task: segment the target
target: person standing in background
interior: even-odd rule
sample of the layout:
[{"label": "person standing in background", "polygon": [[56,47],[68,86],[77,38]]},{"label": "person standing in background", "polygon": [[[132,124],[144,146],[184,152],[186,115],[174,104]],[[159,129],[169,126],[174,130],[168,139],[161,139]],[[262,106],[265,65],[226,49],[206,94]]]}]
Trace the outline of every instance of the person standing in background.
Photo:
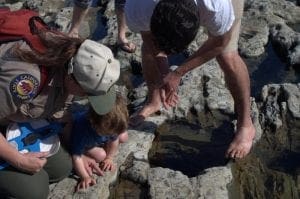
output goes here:
[{"label": "person standing in background", "polygon": [[[136,49],[136,45],[133,43],[128,41],[126,37],[126,27],[127,29],[126,22],[124,12],[125,0],[115,0],[115,11],[117,18],[118,33],[117,40],[117,46],[122,50],[129,53],[134,53]],[[74,4],[73,13],[70,31],[69,30],[69,35],[73,37],[79,37],[79,31],[80,25],[83,20],[86,16],[90,7],[93,5],[93,0],[74,0]]]}]

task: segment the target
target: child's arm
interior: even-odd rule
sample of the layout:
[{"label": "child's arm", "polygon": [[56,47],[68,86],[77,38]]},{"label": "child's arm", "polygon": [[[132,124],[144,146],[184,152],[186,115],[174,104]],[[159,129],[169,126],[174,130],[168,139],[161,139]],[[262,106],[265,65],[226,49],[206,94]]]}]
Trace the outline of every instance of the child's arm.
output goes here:
[{"label": "child's arm", "polygon": [[106,150],[106,154],[107,154],[106,158],[102,161],[101,166],[102,170],[107,171],[111,171],[115,170],[115,166],[113,162],[113,159],[117,152],[119,144],[119,140],[118,138],[113,141],[107,143]]},{"label": "child's arm", "polygon": [[85,168],[83,160],[80,155],[73,155],[72,157],[73,163],[76,173],[80,178],[81,180],[78,184],[76,188],[76,192],[77,191],[80,189],[87,189],[88,187],[93,185],[96,184],[95,178],[94,180],[92,176],[90,176]]},{"label": "child's arm", "polygon": [[119,144],[122,143],[127,142],[128,138],[128,133],[129,132],[125,131],[118,135],[117,139],[111,142],[107,143],[106,150],[107,155],[105,159],[102,161],[101,168],[105,171],[109,170],[110,171],[114,170],[115,168],[115,166],[113,162],[113,159],[117,152]]}]

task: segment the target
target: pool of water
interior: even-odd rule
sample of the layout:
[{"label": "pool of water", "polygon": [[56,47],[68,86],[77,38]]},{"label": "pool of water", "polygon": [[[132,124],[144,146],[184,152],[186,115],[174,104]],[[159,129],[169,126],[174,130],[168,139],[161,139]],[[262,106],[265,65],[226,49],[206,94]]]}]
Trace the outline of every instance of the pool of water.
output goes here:
[{"label": "pool of water", "polygon": [[229,160],[224,157],[227,148],[233,136],[233,127],[232,123],[225,121],[215,126],[205,127],[201,127],[200,125],[190,124],[184,121],[166,122],[157,129],[156,134],[156,138],[152,144],[152,148],[149,153],[149,159],[151,166],[155,167],[158,166],[180,171],[190,177],[198,176],[200,172],[207,168],[218,166],[223,166],[227,164]]}]

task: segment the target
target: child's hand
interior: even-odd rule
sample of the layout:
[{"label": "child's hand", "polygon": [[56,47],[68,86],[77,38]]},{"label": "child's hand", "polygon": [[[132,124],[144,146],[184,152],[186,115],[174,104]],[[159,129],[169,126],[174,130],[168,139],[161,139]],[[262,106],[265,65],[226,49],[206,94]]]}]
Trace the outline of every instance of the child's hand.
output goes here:
[{"label": "child's hand", "polygon": [[110,158],[106,158],[101,162],[100,166],[103,171],[114,171],[116,167],[112,159]]},{"label": "child's hand", "polygon": [[80,156],[82,157],[82,161],[84,162],[84,166],[89,175],[92,176],[93,172],[94,173],[99,176],[103,176],[104,174],[104,172],[99,168],[99,164],[93,159],[88,156],[84,155]]},{"label": "child's hand", "polygon": [[88,188],[90,187],[88,186],[92,186],[96,184],[96,180],[94,179],[92,178],[94,177],[89,176],[87,177],[85,177],[81,179],[81,180],[78,184],[76,188],[76,192],[82,189],[84,190]]}]

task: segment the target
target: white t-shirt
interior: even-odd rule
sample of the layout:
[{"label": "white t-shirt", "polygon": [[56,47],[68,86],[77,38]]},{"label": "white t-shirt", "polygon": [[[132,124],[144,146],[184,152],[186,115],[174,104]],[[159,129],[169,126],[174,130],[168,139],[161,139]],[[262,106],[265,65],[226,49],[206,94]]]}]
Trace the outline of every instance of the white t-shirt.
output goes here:
[{"label": "white t-shirt", "polygon": [[[195,0],[199,9],[200,25],[206,27],[210,33],[215,36],[222,35],[228,31],[231,27],[235,18],[234,16],[234,12],[231,0]],[[130,30],[134,32],[150,31],[150,22],[153,11],[155,7],[159,0],[126,0],[125,9],[126,22]]]}]

